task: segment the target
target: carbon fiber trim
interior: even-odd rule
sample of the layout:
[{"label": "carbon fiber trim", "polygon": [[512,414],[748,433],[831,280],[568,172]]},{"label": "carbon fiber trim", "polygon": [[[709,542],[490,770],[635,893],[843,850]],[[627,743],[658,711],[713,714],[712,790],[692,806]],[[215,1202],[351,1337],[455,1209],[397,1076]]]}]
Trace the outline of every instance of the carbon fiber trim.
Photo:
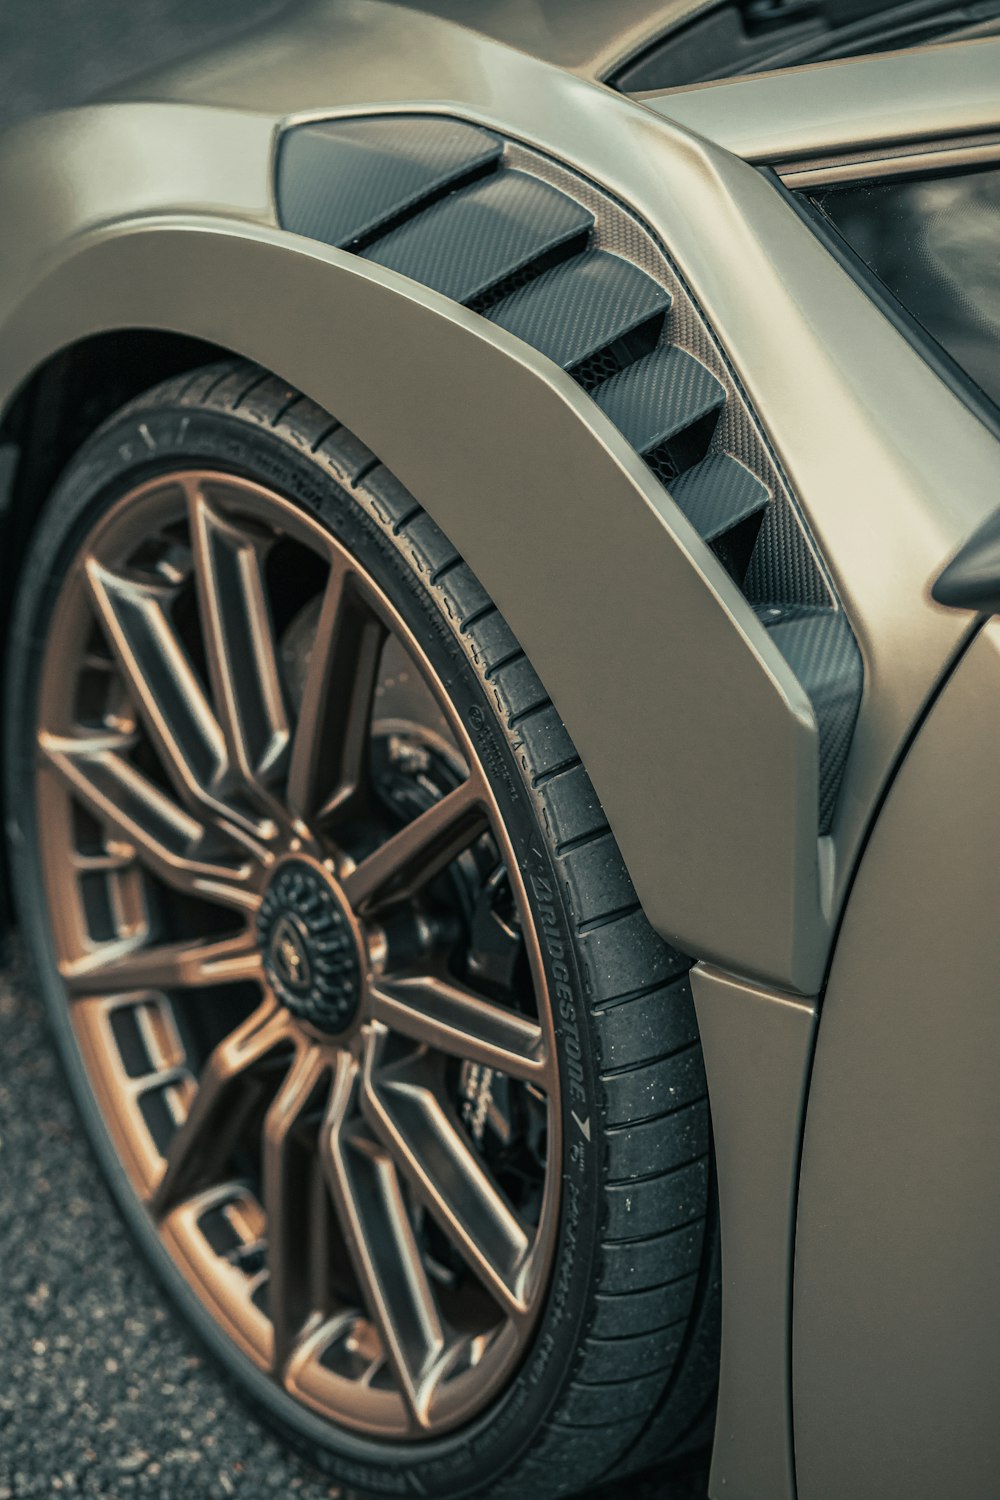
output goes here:
[{"label": "carbon fiber trim", "polygon": [[503,148],[502,141],[482,129],[445,119],[409,115],[320,123],[291,130],[283,136],[278,157],[276,191],[282,225],[296,233],[343,249],[356,246],[418,206],[499,163]]},{"label": "carbon fiber trim", "polygon": [[795,603],[826,606],[831,604],[831,591],[819,571],[808,540],[802,529],[797,513],[785,495],[779,491],[765,514],[744,584],[744,591],[753,605],[770,602]]},{"label": "carbon fiber trim", "polygon": [[371,249],[362,253],[373,262],[407,276],[461,303],[469,302],[489,291],[511,274],[577,240],[582,245],[593,225],[593,216],[571,198],[525,174],[508,171],[452,195],[380,239]]},{"label": "carbon fiber trim", "polygon": [[[833,603],[833,593],[808,532],[806,522],[789,491],[716,338],[675,271],[667,253],[642,224],[594,185],[547,157],[520,145],[508,143],[505,162],[535,175],[577,198],[595,214],[594,245],[632,261],[672,295],[663,340],[689,351],[713,373],[727,391],[727,401],[712,437],[711,450],[733,455],[762,479],[772,496],[743,587],[751,603],[775,600],[802,600],[820,605]],[[661,481],[672,487],[676,468],[651,465]],[[589,391],[598,381],[583,381]],[[606,368],[604,378],[616,371]]]},{"label": "carbon fiber trim", "polygon": [[862,690],[862,661],[796,505],[720,346],[659,243],[622,205],[556,161],[476,127],[438,117],[407,115],[299,126],[289,131],[279,153],[277,194],[282,225],[342,245],[477,310],[572,373],[640,454],[752,602],[812,701],[820,730],[821,832],[828,832]]},{"label": "carbon fiber trim", "polygon": [[863,684],[863,665],[861,655],[845,615],[840,610],[799,605],[758,606],[757,613],[810,699],[818,723],[820,758],[820,833],[830,832],[844,764],[854,730]]},{"label": "carbon fiber trim", "polygon": [[489,310],[488,317],[565,368],[575,367],[627,335],[665,315],[671,303],[669,293],[630,262],[605,252],[591,250],[539,276]]},{"label": "carbon fiber trim", "polygon": [[712,542],[765,509],[770,501],[770,495],[761,482],[742,465],[726,454],[713,453],[671,483],[670,490],[672,496],[704,539]]},{"label": "carbon fiber trim", "polygon": [[726,391],[704,365],[681,349],[662,346],[607,381],[594,392],[594,399],[639,453],[645,454],[706,418],[721,411],[726,401]]}]

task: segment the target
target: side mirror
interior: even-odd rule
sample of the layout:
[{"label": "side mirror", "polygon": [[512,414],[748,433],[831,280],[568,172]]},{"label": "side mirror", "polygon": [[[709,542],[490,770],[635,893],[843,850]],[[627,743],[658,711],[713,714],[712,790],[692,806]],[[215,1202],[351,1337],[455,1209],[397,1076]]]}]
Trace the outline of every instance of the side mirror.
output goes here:
[{"label": "side mirror", "polygon": [[938,603],[955,608],[972,610],[981,614],[1000,614],[1000,510],[979,527],[940,574],[931,590],[932,598]]}]

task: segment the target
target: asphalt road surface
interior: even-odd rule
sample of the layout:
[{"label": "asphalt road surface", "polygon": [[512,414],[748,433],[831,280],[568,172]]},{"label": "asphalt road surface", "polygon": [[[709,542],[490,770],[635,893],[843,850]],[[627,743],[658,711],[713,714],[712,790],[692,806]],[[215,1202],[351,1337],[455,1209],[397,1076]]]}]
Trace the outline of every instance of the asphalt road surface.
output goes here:
[{"label": "asphalt road surface", "polygon": [[[83,1495],[112,1500],[151,1495],[160,1500],[268,1500],[269,1496],[324,1500],[336,1493],[254,1425],[241,1401],[166,1305],[124,1228],[89,1153],[62,1081],[24,963],[14,946],[12,962],[0,977],[0,1500],[57,1495]],[[286,8],[280,0],[32,0],[0,0],[0,127],[45,108],[76,104],[136,73],[173,60]],[[597,1500],[704,1500],[705,1476],[697,1472],[668,1485],[662,1477],[618,1487]]]}]

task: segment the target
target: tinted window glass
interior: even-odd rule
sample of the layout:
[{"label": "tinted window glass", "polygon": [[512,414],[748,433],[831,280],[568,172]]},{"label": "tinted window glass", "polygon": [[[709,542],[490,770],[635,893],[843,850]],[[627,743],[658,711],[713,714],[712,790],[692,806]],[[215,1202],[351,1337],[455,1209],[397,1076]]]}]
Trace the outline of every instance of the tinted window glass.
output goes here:
[{"label": "tinted window glass", "polygon": [[955,176],[885,181],[825,190],[813,199],[882,282],[995,403],[1000,406],[1000,167]]}]

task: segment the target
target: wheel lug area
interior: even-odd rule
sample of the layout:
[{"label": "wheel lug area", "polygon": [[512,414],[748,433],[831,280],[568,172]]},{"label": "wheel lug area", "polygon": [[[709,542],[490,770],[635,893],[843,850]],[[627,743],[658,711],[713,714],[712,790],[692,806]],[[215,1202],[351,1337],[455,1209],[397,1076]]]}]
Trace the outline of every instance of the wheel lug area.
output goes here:
[{"label": "wheel lug area", "polygon": [[291,852],[275,865],[256,917],[256,933],[266,977],[275,994],[297,1022],[323,1041],[343,1036],[358,1025],[363,1016],[369,958],[367,940],[328,864],[304,852]]}]

